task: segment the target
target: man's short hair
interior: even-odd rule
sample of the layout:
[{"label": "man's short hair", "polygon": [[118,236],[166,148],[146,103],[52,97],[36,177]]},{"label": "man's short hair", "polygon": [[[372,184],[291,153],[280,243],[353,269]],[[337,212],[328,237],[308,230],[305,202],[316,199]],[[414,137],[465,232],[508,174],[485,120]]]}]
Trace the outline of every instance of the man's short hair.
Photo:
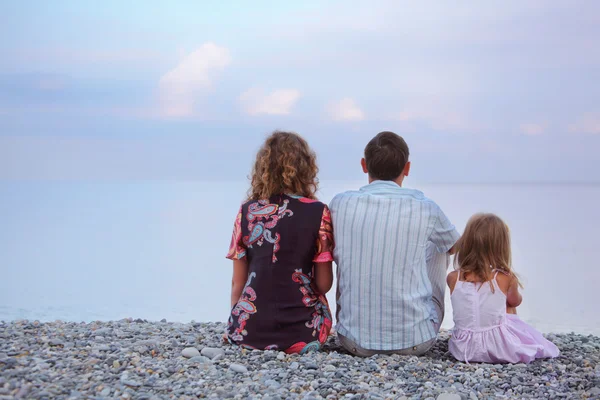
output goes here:
[{"label": "man's short hair", "polygon": [[378,133],[365,147],[364,155],[369,176],[374,179],[392,181],[397,179],[401,174],[409,158],[409,151],[408,146],[402,137],[392,132],[386,131]]}]

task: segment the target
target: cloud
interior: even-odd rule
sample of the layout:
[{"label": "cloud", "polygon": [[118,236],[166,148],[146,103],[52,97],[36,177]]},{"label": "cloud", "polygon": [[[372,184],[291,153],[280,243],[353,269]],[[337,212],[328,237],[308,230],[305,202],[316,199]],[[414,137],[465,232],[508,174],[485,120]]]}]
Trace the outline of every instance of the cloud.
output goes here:
[{"label": "cloud", "polygon": [[239,100],[242,107],[245,112],[250,115],[257,115],[261,114],[274,115],[285,115],[290,114],[291,109],[300,97],[300,92],[295,89],[277,89],[269,93],[260,88],[251,88],[239,96]]},{"label": "cloud", "polygon": [[569,126],[569,133],[576,133],[594,135],[600,135],[600,113],[589,113],[582,116],[578,121],[574,123]]},{"label": "cloud", "polygon": [[360,121],[365,119],[365,114],[358,106],[352,98],[344,98],[337,103],[329,104],[328,109],[329,113],[332,119],[336,121]]},{"label": "cloud", "polygon": [[526,134],[524,135],[534,136],[543,134],[545,130],[545,126],[541,124],[535,123],[525,123],[520,125],[520,129],[521,133]]},{"label": "cloud", "polygon": [[218,46],[213,43],[205,43],[199,48],[185,57],[176,67],[162,76],[159,82],[160,96],[160,110],[162,115],[170,117],[186,117],[194,114],[194,106],[198,97],[206,93],[211,87],[219,72],[228,66],[232,60],[228,49]]}]

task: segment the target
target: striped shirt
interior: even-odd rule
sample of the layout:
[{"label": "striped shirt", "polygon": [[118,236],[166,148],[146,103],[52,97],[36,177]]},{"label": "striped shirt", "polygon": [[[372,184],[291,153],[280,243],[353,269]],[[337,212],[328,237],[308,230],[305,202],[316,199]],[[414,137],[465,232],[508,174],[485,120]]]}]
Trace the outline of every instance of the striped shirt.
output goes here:
[{"label": "striped shirt", "polygon": [[459,234],[437,204],[423,195],[420,191],[404,188],[391,181],[375,181],[357,191],[350,191],[337,195],[330,204],[335,240],[334,259],[337,265],[338,295],[337,301],[338,311],[337,331],[365,349],[378,350],[397,350],[409,348],[433,339],[437,334],[431,321],[439,323],[432,300],[432,287],[428,277],[426,265],[426,247],[430,241],[440,253],[447,253],[458,239]]}]

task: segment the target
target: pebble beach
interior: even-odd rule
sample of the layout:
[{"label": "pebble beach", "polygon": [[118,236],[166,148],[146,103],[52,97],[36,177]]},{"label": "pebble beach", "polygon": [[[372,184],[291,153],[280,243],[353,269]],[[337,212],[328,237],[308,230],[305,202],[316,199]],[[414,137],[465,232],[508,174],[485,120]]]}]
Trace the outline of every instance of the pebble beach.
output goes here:
[{"label": "pebble beach", "polygon": [[22,321],[0,322],[0,399],[194,399],[198,398],[239,399],[431,399],[437,400],[534,398],[539,399],[600,399],[600,337],[576,334],[550,334],[546,336],[562,350],[557,359],[540,360],[528,365],[466,364],[454,361],[447,349],[448,332],[443,332],[434,348],[423,357],[405,356],[376,356],[365,359],[354,357],[341,350],[332,336],[322,352],[291,356],[279,351],[247,351],[222,343],[223,323],[196,323],[150,322],[139,319],[125,319],[120,321],[91,323]]}]

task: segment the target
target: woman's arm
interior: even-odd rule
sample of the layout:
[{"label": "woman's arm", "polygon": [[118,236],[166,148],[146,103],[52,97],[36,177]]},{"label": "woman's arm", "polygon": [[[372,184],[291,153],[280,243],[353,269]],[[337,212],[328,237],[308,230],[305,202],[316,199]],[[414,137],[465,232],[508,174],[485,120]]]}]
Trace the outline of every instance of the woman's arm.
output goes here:
[{"label": "woman's arm", "polygon": [[239,259],[233,260],[233,274],[232,278],[231,299],[231,307],[232,309],[239,300],[248,278],[248,264],[247,259],[245,256],[243,259]]},{"label": "woman's arm", "polygon": [[315,284],[317,289],[320,293],[325,294],[331,289],[333,283],[333,279],[332,262],[317,262],[314,267],[315,273]]},{"label": "woman's arm", "polygon": [[329,208],[325,204],[323,211],[320,227],[318,233],[319,237],[317,241],[317,253],[313,259],[314,265],[314,283],[317,289],[320,293],[325,294],[331,289],[333,282],[333,275],[332,266],[334,245],[333,231],[333,227]]}]

